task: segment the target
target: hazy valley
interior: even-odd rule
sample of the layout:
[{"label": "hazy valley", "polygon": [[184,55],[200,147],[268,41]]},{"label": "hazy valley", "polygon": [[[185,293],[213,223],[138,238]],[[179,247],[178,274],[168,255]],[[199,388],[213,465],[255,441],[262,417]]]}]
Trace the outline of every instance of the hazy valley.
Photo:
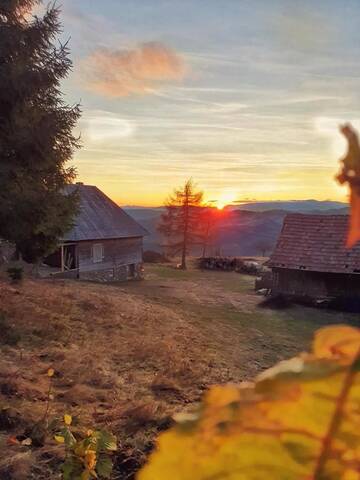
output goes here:
[{"label": "hazy valley", "polygon": [[[276,242],[282,226],[284,217],[289,213],[326,214],[337,214],[344,215],[348,213],[348,208],[346,204],[340,202],[328,201],[306,200],[302,201],[289,201],[257,202],[245,203],[238,206],[231,206],[225,207],[223,217],[219,223],[217,239],[217,248],[220,249],[221,255],[231,256],[246,255],[258,255],[262,253],[260,248],[262,244],[268,246],[267,255],[271,250]],[[161,237],[157,231],[157,227],[163,208],[128,207],[124,209],[143,226],[148,230],[150,236],[144,237],[144,248],[153,250],[161,251]]]}]

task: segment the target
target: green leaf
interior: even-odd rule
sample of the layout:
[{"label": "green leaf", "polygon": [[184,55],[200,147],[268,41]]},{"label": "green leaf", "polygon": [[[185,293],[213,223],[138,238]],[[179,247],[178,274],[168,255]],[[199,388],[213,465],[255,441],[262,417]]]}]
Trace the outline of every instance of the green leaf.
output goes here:
[{"label": "green leaf", "polygon": [[100,456],[97,463],[96,467],[96,471],[99,476],[103,478],[110,478],[112,472],[113,466],[112,462],[110,458],[105,456]]},{"label": "green leaf", "polygon": [[65,443],[66,447],[71,449],[72,448],[76,445],[76,440],[74,436],[68,427],[64,427],[61,431],[61,436],[65,437],[64,438]]},{"label": "green leaf", "polygon": [[68,458],[64,463],[62,466],[63,478],[63,480],[72,480],[72,474],[74,470],[74,463],[72,459],[70,458]]},{"label": "green leaf", "polygon": [[81,478],[81,475],[84,469],[83,463],[82,462],[80,458],[79,458],[75,455],[70,455],[68,456],[67,456],[64,463],[62,467],[63,475],[62,480],[76,480]]},{"label": "green leaf", "polygon": [[102,430],[98,432],[96,432],[98,436],[98,448],[100,452],[103,451],[116,451],[117,449],[117,440],[115,436],[107,431]]}]

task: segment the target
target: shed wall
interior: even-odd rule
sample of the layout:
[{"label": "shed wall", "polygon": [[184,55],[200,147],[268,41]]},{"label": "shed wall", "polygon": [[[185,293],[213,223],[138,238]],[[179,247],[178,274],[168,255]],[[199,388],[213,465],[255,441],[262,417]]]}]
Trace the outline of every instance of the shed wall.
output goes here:
[{"label": "shed wall", "polygon": [[292,295],[297,295],[315,297],[353,297],[360,296],[360,274],[327,273],[296,270],[281,268],[273,268],[273,289],[274,293],[282,293]]},{"label": "shed wall", "polygon": [[[142,255],[143,245],[142,238],[128,238],[124,239],[105,240],[93,241],[83,241],[78,243],[78,260],[80,273],[82,272],[94,270],[103,270],[107,268],[111,268],[130,265],[136,265],[142,262]],[[100,262],[94,262],[93,255],[93,246],[96,244],[103,244],[103,260]]]}]

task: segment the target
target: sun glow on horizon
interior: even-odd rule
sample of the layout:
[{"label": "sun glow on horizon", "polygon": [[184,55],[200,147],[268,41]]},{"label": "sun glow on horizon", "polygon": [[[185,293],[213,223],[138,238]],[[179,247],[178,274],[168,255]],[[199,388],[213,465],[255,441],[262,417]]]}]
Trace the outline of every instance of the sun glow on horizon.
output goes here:
[{"label": "sun glow on horizon", "polygon": [[236,201],[236,200],[238,196],[235,192],[231,192],[227,191],[220,194],[219,198],[215,201],[215,205],[218,210],[221,210],[228,205],[229,205]]}]

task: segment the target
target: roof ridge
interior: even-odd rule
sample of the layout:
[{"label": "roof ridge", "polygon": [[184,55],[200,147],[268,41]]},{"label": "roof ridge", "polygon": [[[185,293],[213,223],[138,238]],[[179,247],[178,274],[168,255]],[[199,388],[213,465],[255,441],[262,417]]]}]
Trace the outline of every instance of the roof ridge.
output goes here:
[{"label": "roof ridge", "polygon": [[360,242],[351,249],[347,249],[345,243],[349,219],[349,215],[318,215],[295,213],[290,213],[285,216],[276,247],[268,263],[271,267],[340,273],[360,273]]},{"label": "roof ridge", "polygon": [[86,185],[70,184],[65,190],[65,194],[69,193],[78,187],[80,198],[80,211],[75,220],[75,226],[65,235],[64,240],[69,241],[98,240],[103,239],[125,238],[142,237],[149,234],[145,228],[126,212],[122,208],[95,185]]}]

